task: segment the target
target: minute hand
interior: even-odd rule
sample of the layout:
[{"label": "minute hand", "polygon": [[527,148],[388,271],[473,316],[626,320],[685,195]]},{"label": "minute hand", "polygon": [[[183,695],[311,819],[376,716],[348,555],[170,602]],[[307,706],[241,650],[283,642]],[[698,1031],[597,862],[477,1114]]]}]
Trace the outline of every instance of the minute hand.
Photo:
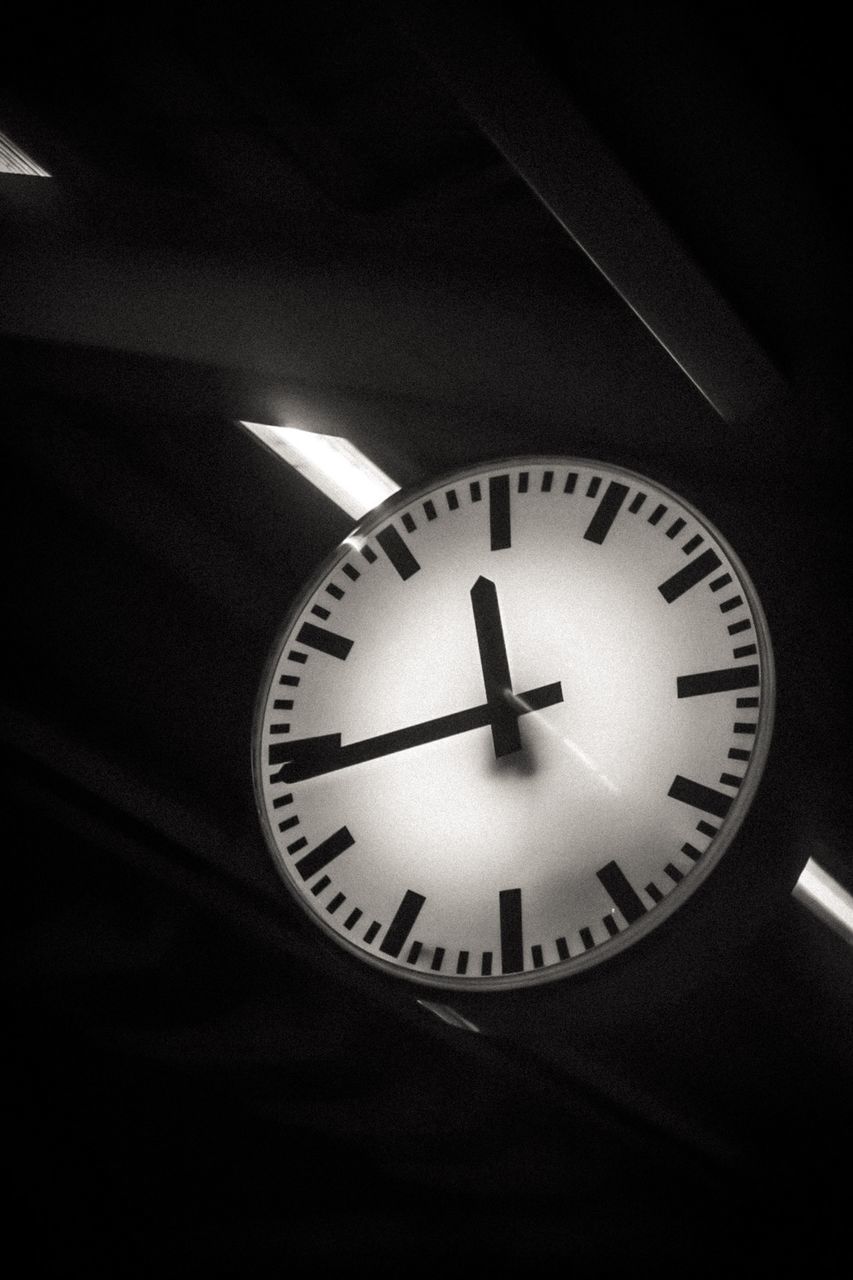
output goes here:
[{"label": "minute hand", "polygon": [[[283,765],[273,780],[293,783],[370,760],[492,724],[495,711],[494,706],[487,703],[342,746],[340,733],[271,744],[269,748],[269,763]],[[563,701],[561,682],[555,682],[516,696],[515,704],[519,715],[543,709]]]}]

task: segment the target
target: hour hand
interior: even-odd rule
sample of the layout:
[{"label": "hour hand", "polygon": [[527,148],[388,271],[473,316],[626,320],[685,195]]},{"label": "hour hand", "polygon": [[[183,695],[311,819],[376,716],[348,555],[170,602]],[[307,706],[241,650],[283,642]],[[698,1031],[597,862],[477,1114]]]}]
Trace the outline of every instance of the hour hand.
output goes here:
[{"label": "hour hand", "polygon": [[491,709],[491,727],[495,756],[500,757],[518,751],[522,747],[517,710],[511,703],[512,687],[495,583],[480,575],[470,592],[487,703]]}]

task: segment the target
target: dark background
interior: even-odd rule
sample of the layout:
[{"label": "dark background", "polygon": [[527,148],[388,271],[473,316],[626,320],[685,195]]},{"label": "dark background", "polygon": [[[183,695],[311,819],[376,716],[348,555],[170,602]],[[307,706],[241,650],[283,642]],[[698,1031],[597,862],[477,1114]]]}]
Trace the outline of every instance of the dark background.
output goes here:
[{"label": "dark background", "polygon": [[[789,896],[809,856],[851,887],[848,538],[849,262],[847,42],[825,6],[761,15],[732,6],[535,6],[467,8],[318,4],[265,16],[235,7],[166,20],[110,9],[83,27],[78,12],[25,18],[0,90],[0,127],[52,173],[50,181],[0,174],[5,660],[3,668],[10,1224],[31,1273],[252,1275],[271,1269],[453,1274],[499,1264],[607,1275],[632,1267],[714,1274],[837,1262],[849,1208],[850,956],[844,943]],[[377,985],[315,940],[278,880],[255,819],[249,765],[252,710],[266,654],[293,598],[352,522],[234,424],[286,419],[347,435],[402,484],[499,455],[557,453],[621,462],[673,487],[715,522],[743,559],[767,610],[778,668],[777,725],[769,765],[751,815],[719,871],[680,913],[611,967],[517,1000],[464,1006],[481,1035],[447,1026],[396,983]],[[542,128],[538,83],[581,112],[715,294],[727,301],[769,377],[717,413],[476,124],[463,87],[486,82],[511,128],[535,151]],[[521,92],[494,52],[504,39],[538,70]],[[715,319],[699,311],[703,350],[720,366]],[[618,250],[625,209],[600,224]],[[601,155],[585,160],[594,189]]]}]

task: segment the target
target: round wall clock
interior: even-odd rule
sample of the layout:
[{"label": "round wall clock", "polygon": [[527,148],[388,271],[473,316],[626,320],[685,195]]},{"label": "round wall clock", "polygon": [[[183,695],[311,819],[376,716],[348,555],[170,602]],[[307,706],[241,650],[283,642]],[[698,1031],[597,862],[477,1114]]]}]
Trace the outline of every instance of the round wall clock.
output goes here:
[{"label": "round wall clock", "polygon": [[396,495],[368,516],[318,573],[282,629],[261,692],[253,739],[256,793],[267,840],[291,893],[321,929],[356,957],[416,982],[455,988],[500,989],[561,978],[605,961],[640,939],[682,905],[718,863],[747,811],[766,758],[773,718],[773,660],[764,614],[744,568],[720,534],[684,500],[643,476],[594,461],[529,457],[458,472],[417,492]]}]

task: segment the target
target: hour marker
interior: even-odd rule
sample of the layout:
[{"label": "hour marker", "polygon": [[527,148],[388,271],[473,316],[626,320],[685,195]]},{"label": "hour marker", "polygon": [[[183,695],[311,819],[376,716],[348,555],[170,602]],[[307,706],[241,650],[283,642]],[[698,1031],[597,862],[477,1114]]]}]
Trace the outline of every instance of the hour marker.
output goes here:
[{"label": "hour marker", "polygon": [[710,589],[715,592],[732,583],[731,574],[725,573],[710,583]]},{"label": "hour marker", "polygon": [[480,502],[482,495],[481,486],[479,481],[472,481],[469,486],[471,498],[472,502]]},{"label": "hour marker", "polygon": [[703,820],[697,824],[697,830],[706,835],[712,837],[717,834],[719,828],[715,827]]},{"label": "hour marker", "polygon": [[330,611],[319,605],[314,605],[311,610],[312,615],[319,617],[322,620],[327,620],[330,616]]},{"label": "hour marker", "polygon": [[721,612],[728,612],[735,608],[739,607],[743,604],[743,600],[740,595],[736,595],[721,602],[719,606]]},{"label": "hour marker", "polygon": [[405,528],[409,532],[415,532],[417,527],[413,517],[407,512],[402,517],[402,522]]},{"label": "hour marker", "polygon": [[446,492],[446,498],[449,510],[454,511],[458,509],[459,505],[459,500],[455,490],[451,489]]},{"label": "hour marker", "polygon": [[700,582],[717,568],[721,562],[719,558],[713,550],[708,549],[685,565],[668,579],[658,586],[658,590],[668,603],[672,603]]},{"label": "hour marker", "polygon": [[658,524],[667,510],[666,506],[662,504],[659,504],[648,518],[648,523],[654,525]]},{"label": "hour marker", "polygon": [[298,861],[296,867],[302,879],[306,880],[325,867],[355,843],[354,839],[347,827],[343,826]]},{"label": "hour marker", "polygon": [[733,730],[736,734],[746,734],[751,735],[756,733],[757,725],[751,722],[741,722],[739,721],[734,723]]},{"label": "hour marker", "polygon": [[456,971],[458,975],[464,975],[467,971],[469,956],[469,951],[460,951],[457,962]]},{"label": "hour marker", "polygon": [[522,915],[521,888],[500,890],[499,898],[501,953],[501,966],[503,974],[522,971],[524,966],[522,927]]},{"label": "hour marker", "polygon": [[511,544],[510,493],[510,479],[508,474],[489,477],[490,525],[491,551],[510,548]]},{"label": "hour marker", "polygon": [[385,935],[379,949],[382,953],[392,957],[397,957],[406,941],[426,900],[424,896],[410,890],[407,890]]},{"label": "hour marker", "polygon": [[577,479],[577,473],[573,472],[569,472],[566,479],[564,487],[564,493],[568,494],[572,494],[575,490]]},{"label": "hour marker", "polygon": [[375,563],[377,556],[370,546],[364,546],[360,552],[367,563],[371,564]]},{"label": "hour marker", "polygon": [[490,976],[492,973],[493,959],[493,955],[491,951],[482,952],[481,963],[481,974],[484,976]]},{"label": "hour marker", "polygon": [[701,535],[695,534],[682,548],[682,550],[685,555],[690,555],[696,550],[703,540]]},{"label": "hour marker", "polygon": [[365,932],[364,940],[367,944],[372,943],[381,928],[380,922],[374,920]]},{"label": "hour marker", "polygon": [[566,937],[562,936],[555,939],[555,943],[559,959],[561,960],[565,960],[569,959],[570,953]]},{"label": "hour marker", "polygon": [[630,513],[637,513],[645,502],[646,496],[645,492],[638,492],[635,496],[630,504],[628,509]]},{"label": "hour marker", "polygon": [[357,581],[360,577],[360,573],[350,563],[345,563],[342,567],[342,572],[352,581]]},{"label": "hour marker", "polygon": [[759,669],[757,665],[744,666],[727,668],[710,671],[694,673],[677,677],[677,696],[683,698],[752,687],[759,685]]},{"label": "hour marker", "polygon": [[430,966],[433,971],[438,971],[441,969],[445,954],[445,950],[442,946],[435,949],[435,951]]},{"label": "hour marker", "polygon": [[311,891],[314,896],[318,896],[328,887],[331,882],[329,876],[324,876],[312,886]]},{"label": "hour marker", "polygon": [[674,539],[682,530],[685,526],[685,520],[679,517],[673,523],[666,531],[666,536],[671,539]]},{"label": "hour marker", "polygon": [[690,779],[677,774],[668,792],[670,797],[720,818],[726,817],[732,802],[731,798],[723,793]]},{"label": "hour marker", "polygon": [[422,949],[422,943],[417,940],[413,942],[405,961],[410,964],[416,963]]},{"label": "hour marker", "polygon": [[531,949],[531,955],[532,963],[534,968],[541,968],[544,964],[544,960],[542,948],[540,944],[534,944]]},{"label": "hour marker", "polygon": [[597,872],[597,877],[616,906],[621,912],[628,924],[633,923],[645,914],[645,906],[616,861],[611,861]]},{"label": "hour marker", "polygon": [[351,930],[361,917],[363,913],[361,909],[356,908],[349,914],[344,922],[344,926],[347,930]]},{"label": "hour marker", "polygon": [[617,922],[612,914],[608,914],[601,919],[607,931],[610,936],[615,936],[620,932],[619,927]]},{"label": "hour marker", "polygon": [[529,484],[529,472],[524,471],[519,474],[518,481],[518,492],[523,494],[528,492]]},{"label": "hour marker", "polygon": [[744,657],[753,656],[757,653],[757,647],[753,644],[733,648],[733,656],[736,660]]},{"label": "hour marker", "polygon": [[307,622],[302,625],[296,639],[311,648],[341,660],[345,660],[353,646],[353,641],[325,628]]},{"label": "hour marker", "polygon": [[657,904],[663,900],[663,894],[654,883],[651,883],[646,886],[645,891],[650,898]]},{"label": "hour marker", "polygon": [[591,931],[588,927],[585,927],[580,929],[580,937],[585,949],[589,950],[593,948],[595,944]]},{"label": "hour marker", "polygon": [[432,521],[437,518],[437,514],[433,501],[427,498],[423,505],[428,521]]},{"label": "hour marker", "polygon": [[599,504],[593,517],[583,536],[587,540],[597,544],[602,544],[608,534],[629,490],[627,486],[615,481],[611,481],[606,490]]},{"label": "hour marker", "polygon": [[702,857],[701,852],[689,843],[684,843],[681,847],[681,852],[693,861],[696,862]]},{"label": "hour marker", "polygon": [[339,600],[343,598],[345,594],[344,590],[336,585],[335,583],[328,583],[325,590],[336,599]]},{"label": "hour marker", "polygon": [[752,625],[750,619],[743,619],[734,624],[729,624],[727,628],[729,635],[735,635],[750,629]]},{"label": "hour marker", "polygon": [[676,883],[678,883],[682,881],[684,877],[682,872],[676,867],[672,863],[668,863],[664,869],[666,874]]},{"label": "hour marker", "polygon": [[551,491],[553,480],[553,476],[554,474],[552,470],[545,470],[543,473],[541,485],[541,491],[546,493]]},{"label": "hour marker", "polygon": [[338,892],[327,905],[326,909],[329,914],[334,914],[346,900],[346,896],[342,893]]},{"label": "hour marker", "polygon": [[389,525],[376,535],[377,540],[401,579],[406,580],[418,571],[421,566],[397,530],[393,525]]}]

